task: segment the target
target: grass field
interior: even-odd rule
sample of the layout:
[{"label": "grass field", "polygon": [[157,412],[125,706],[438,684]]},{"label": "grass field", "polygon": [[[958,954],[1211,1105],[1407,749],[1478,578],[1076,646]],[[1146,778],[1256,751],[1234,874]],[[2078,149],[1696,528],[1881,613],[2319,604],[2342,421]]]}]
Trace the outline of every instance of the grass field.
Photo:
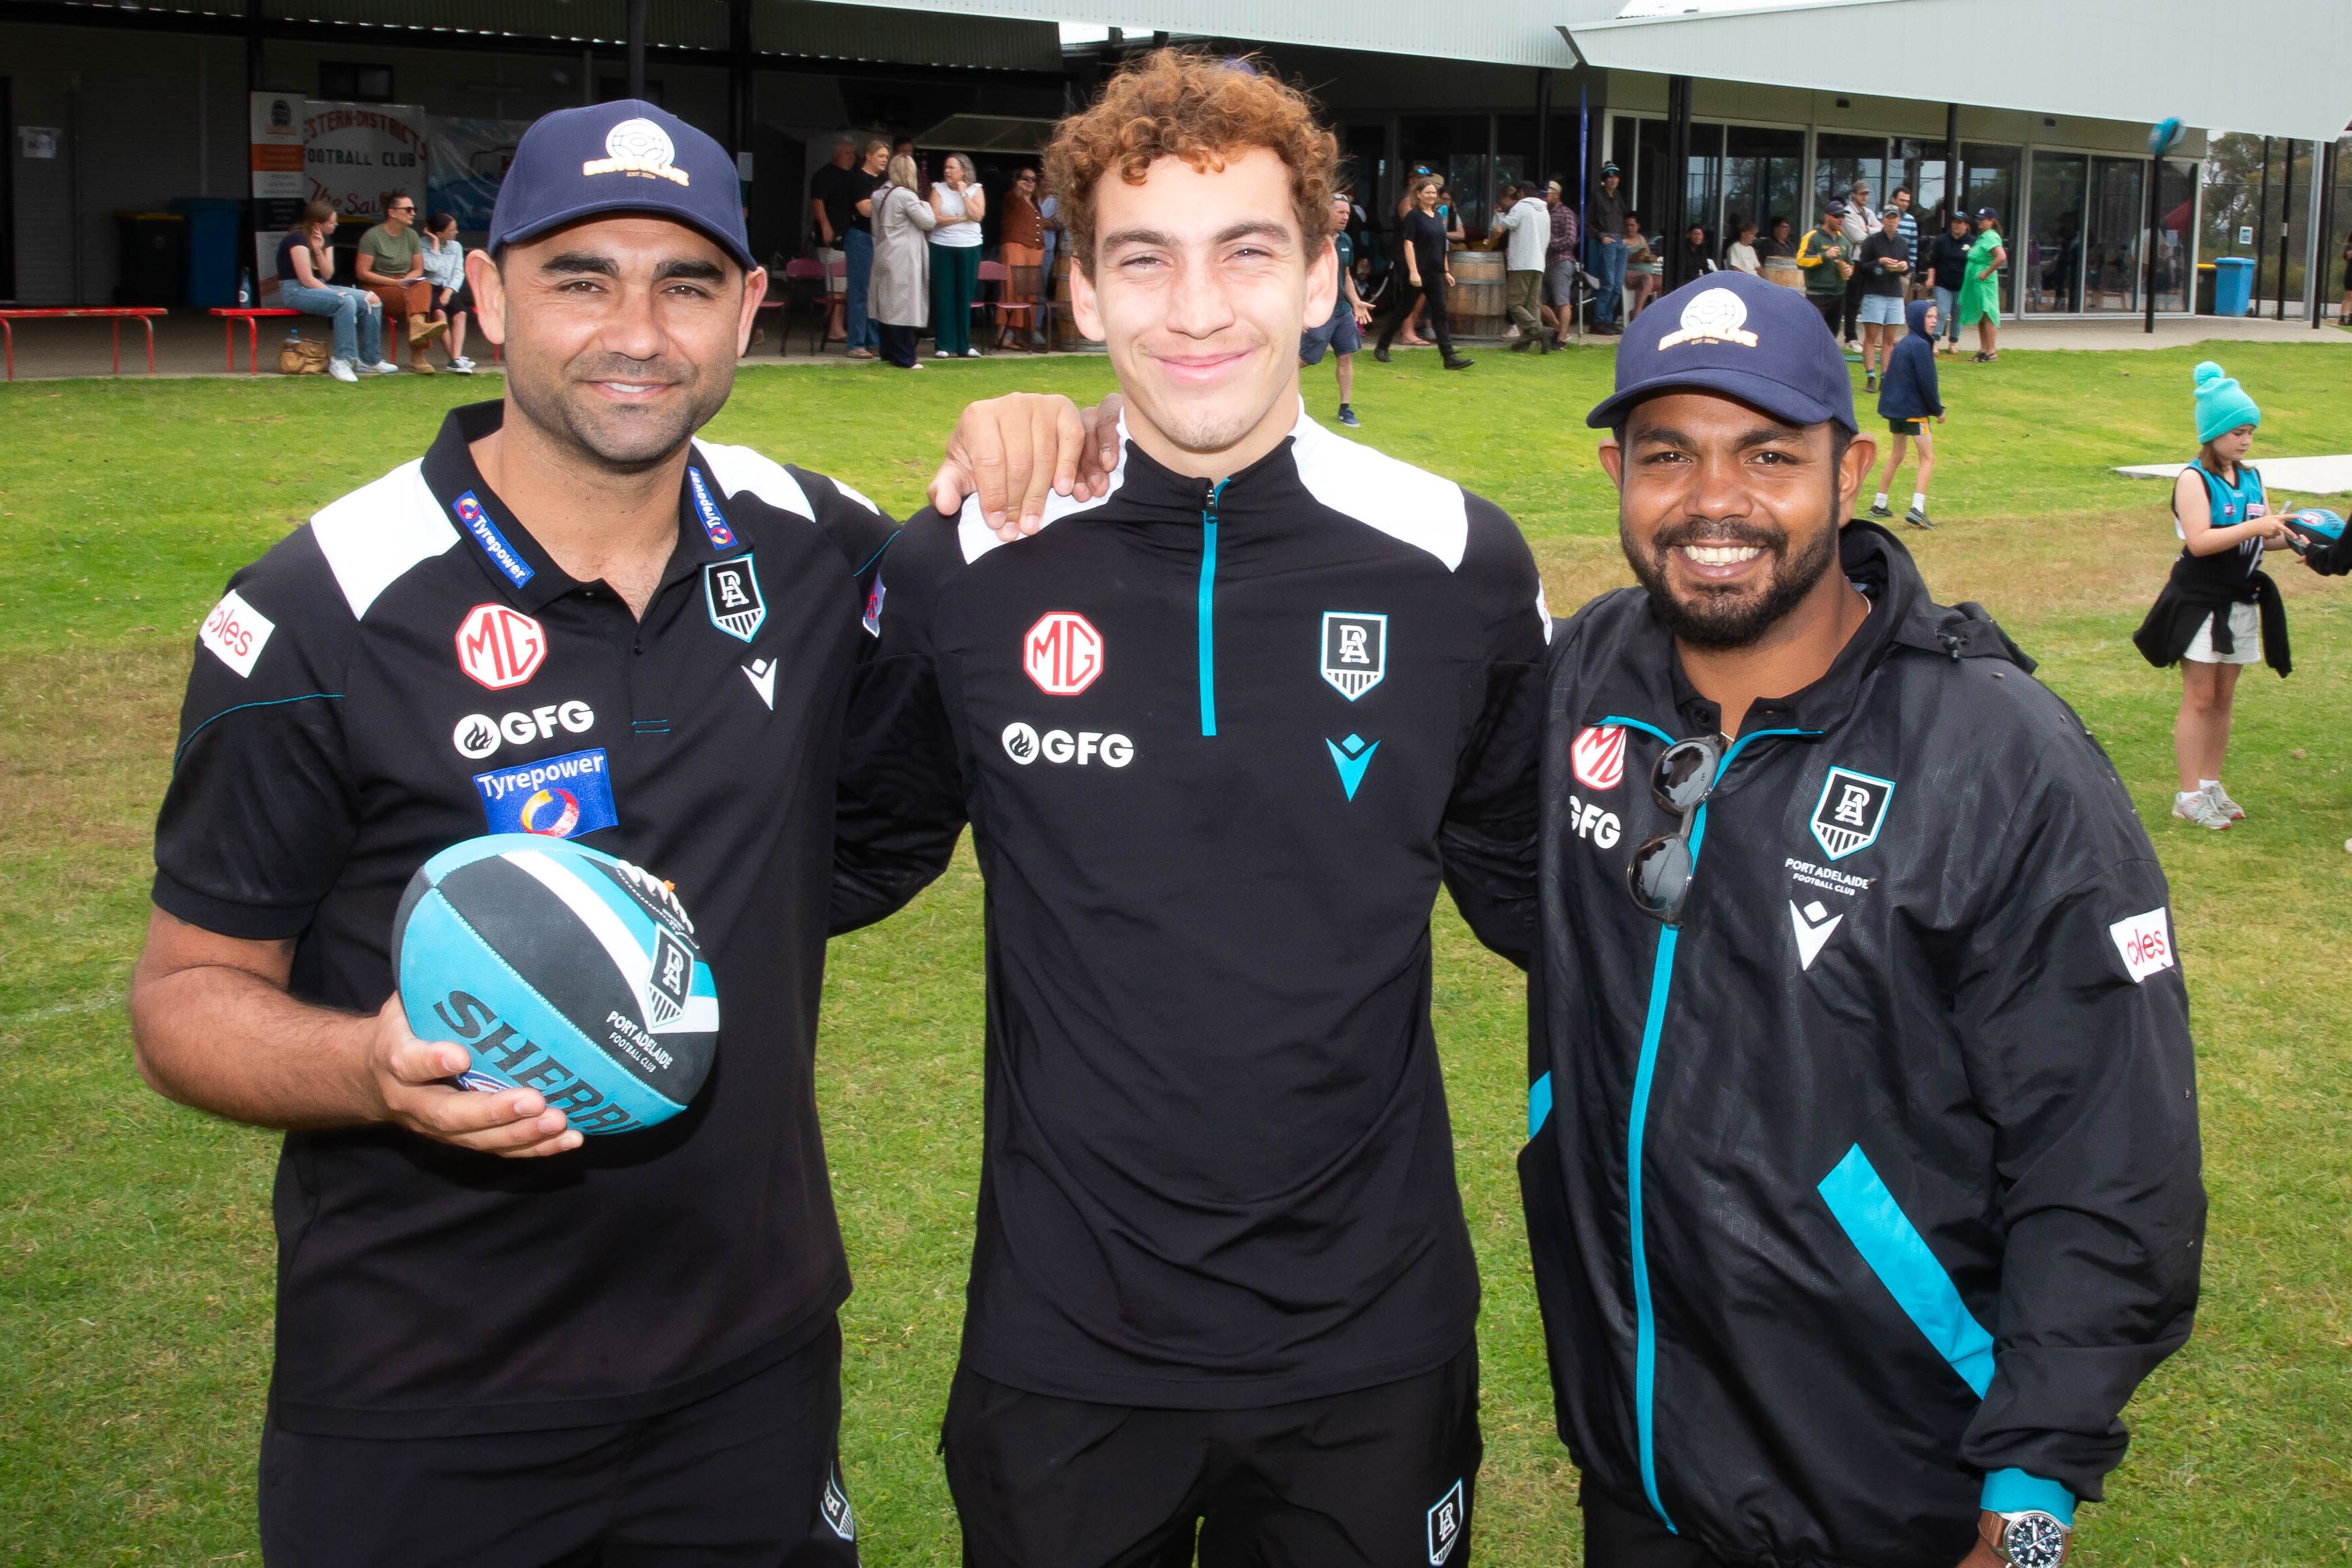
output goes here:
[{"label": "grass field", "polygon": [[[0,390],[0,1563],[53,1564],[255,1563],[252,1470],[268,1360],[273,1254],[267,1202],[277,1140],[171,1106],[142,1089],[131,1069],[121,993],[145,912],[149,837],[194,629],[230,571],[331,499],[423,448],[445,407],[498,385],[406,379],[347,389],[315,381],[21,384]],[[2246,675],[2228,783],[2252,816],[2226,836],[2198,833],[2168,819],[2175,677],[2146,667],[2126,641],[2174,552],[2162,485],[2115,477],[2113,465],[2188,456],[2191,352],[2011,354],[1996,366],[1948,366],[1933,534],[1909,536],[1937,596],[1989,605],[2102,739],[2130,784],[2171,878],[2200,1054],[2211,1234],[2198,1331],[2126,1413],[2136,1442],[2104,1505],[2086,1510],[2080,1561],[2104,1565],[2352,1563],[2352,976],[2338,942],[2352,906],[2352,590],[2284,565],[2297,673]],[[957,1340],[978,1153],[981,889],[970,858],[897,920],[835,945],[824,1017],[818,1089],[858,1291],[847,1308],[848,1472],[871,1565],[952,1564],[956,1535],[933,1448]],[[1436,999],[1465,1198],[1483,1265],[1486,1462],[1477,1526],[1479,1561],[1518,1568],[1575,1561],[1574,1479],[1551,1424],[1511,1161],[1524,1131],[1523,1011],[1516,978],[1441,908]],[[1486,351],[1471,374],[1440,377],[1432,353],[1360,369],[1363,440],[1469,483],[1518,517],[1560,609],[1622,579],[1610,494],[1580,421],[1611,374],[1605,349],[1538,359]],[[910,510],[955,410],[968,398],[1021,386],[1091,397],[1109,385],[1099,360],[938,364],[919,377],[845,368],[750,371],[711,434],[841,475],[897,511]],[[2267,410],[2257,455],[2352,451],[2352,349],[2248,344],[2222,356]],[[1328,372],[1310,377],[1311,406],[1328,415]]]}]

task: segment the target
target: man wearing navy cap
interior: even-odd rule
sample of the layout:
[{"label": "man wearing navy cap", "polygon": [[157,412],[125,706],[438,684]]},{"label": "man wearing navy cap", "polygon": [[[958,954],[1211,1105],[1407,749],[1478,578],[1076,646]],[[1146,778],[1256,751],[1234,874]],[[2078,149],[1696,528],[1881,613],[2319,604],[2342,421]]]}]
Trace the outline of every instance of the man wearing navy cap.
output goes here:
[{"label": "man wearing navy cap", "polygon": [[1554,637],[1545,718],[1538,949],[1531,979],[1529,1131],[1518,1162],[1561,1432],[1582,1472],[1587,1563],[1596,1568],[1842,1563],[2053,1567],[2126,1443],[2118,1414],[2137,1385],[2189,1332],[2203,1223],[2190,1040],[2163,877],[2125,790],[2096,743],[1979,607],[1937,605],[1895,537],[1849,515],[1875,453],[1855,427],[1848,371],[1823,319],[1793,293],[1743,274],[1714,274],[1645,310],[1617,353],[1615,393],[1592,411],[1635,585],[1593,600]]},{"label": "man wearing navy cap", "polygon": [[[726,399],[766,280],[747,247],[734,165],[716,142],[650,104],[627,101],[550,114],[521,139],[469,278],[485,331],[506,350],[505,400],[453,410],[427,454],[327,507],[236,578],[200,634],[156,844],[155,905],[131,1000],[140,1070],[161,1093],[231,1119],[288,1130],[277,1180],[278,1335],[257,1489],[263,1556],[271,1565],[596,1563],[854,1565],[856,1525],[835,1459],[845,1262],[814,1103],[813,1044],[826,935],[901,902],[886,873],[834,885],[835,783],[850,675],[876,622],[873,564],[893,525],[855,490],[751,451],[693,438]],[[402,889],[426,857],[486,831],[575,836],[673,882],[710,956],[727,1022],[710,1081],[689,1110],[655,1130],[587,1140],[537,1088],[477,1094],[451,1086],[467,1053],[411,1034],[387,952]]]},{"label": "man wearing navy cap", "polygon": [[1622,309],[1627,254],[1623,241],[1625,209],[1620,192],[1622,174],[1616,163],[1603,163],[1598,187],[1588,195],[1587,233],[1592,241],[1591,267],[1600,282],[1592,306],[1592,330],[1607,336],[1622,331],[1616,319]]}]

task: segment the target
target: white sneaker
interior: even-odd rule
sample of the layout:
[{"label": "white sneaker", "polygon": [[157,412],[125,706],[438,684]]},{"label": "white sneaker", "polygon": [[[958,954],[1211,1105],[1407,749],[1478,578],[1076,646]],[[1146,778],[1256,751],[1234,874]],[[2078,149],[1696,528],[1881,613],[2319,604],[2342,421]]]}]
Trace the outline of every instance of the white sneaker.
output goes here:
[{"label": "white sneaker", "polygon": [[349,384],[355,384],[358,378],[352,362],[341,359],[330,359],[326,373],[333,379]]},{"label": "white sneaker", "polygon": [[2172,816],[2199,826],[2219,831],[2228,829],[2231,825],[2231,819],[2204,791],[2186,795],[2176,795]]},{"label": "white sneaker", "polygon": [[397,364],[387,360],[380,360],[373,363],[361,363],[358,367],[359,373],[364,374],[397,374],[400,368]]},{"label": "white sneaker", "polygon": [[453,374],[470,374],[476,371],[476,363],[469,357],[457,356],[450,360],[447,367]]},{"label": "white sneaker", "polygon": [[968,347],[963,353],[963,357],[971,358],[982,357],[981,352],[975,348]]},{"label": "white sneaker", "polygon": [[2204,792],[2217,807],[2231,821],[2243,820],[2246,815],[2243,808],[2224,792],[2218,781]]},{"label": "white sneaker", "polygon": [[913,371],[920,371],[927,367],[918,359],[904,368]]},{"label": "white sneaker", "polygon": [[956,357],[950,351],[938,350],[933,357],[940,359],[950,359]]}]

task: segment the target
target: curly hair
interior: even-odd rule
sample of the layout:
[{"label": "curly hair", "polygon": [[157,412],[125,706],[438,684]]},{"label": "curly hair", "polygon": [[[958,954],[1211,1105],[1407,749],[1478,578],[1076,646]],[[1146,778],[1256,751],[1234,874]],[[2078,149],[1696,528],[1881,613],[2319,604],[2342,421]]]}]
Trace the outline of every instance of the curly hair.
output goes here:
[{"label": "curly hair", "polygon": [[1115,171],[1129,184],[1140,184],[1155,161],[1171,155],[1204,173],[1222,169],[1229,157],[1261,146],[1277,154],[1290,171],[1294,213],[1311,255],[1329,240],[1334,228],[1330,209],[1338,166],[1338,141],[1318,121],[1311,100],[1252,59],[1218,58],[1163,47],[1140,57],[1114,79],[1094,106],[1062,121],[1044,157],[1045,177],[1071,240],[1072,254],[1091,274],[1096,241],[1095,194],[1100,181]]}]

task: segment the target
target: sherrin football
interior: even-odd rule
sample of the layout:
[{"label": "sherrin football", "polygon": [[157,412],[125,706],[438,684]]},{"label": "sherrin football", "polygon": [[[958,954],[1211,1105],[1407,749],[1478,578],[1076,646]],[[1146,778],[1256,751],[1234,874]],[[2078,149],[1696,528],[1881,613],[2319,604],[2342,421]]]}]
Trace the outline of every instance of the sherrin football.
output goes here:
[{"label": "sherrin football", "polygon": [[394,962],[409,1027],[419,1039],[457,1043],[472,1056],[463,1087],[486,1091],[534,1088],[586,1135],[612,1135],[656,1125],[685,1110],[704,1083],[717,1046],[719,1015],[715,985],[685,910],[667,884],[636,866],[567,839],[517,833],[472,838],[435,855],[412,879],[394,918]]}]

